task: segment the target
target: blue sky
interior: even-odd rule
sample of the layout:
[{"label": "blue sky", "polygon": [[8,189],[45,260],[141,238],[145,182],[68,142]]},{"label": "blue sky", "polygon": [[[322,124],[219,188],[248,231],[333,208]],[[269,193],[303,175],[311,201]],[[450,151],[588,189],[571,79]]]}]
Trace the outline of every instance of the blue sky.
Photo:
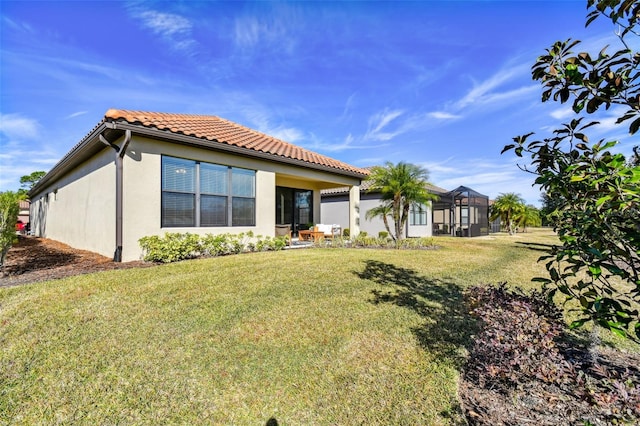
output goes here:
[{"label": "blue sky", "polygon": [[[571,37],[583,40],[588,49],[597,52],[606,44],[618,47],[613,27],[602,18],[585,30],[586,1],[243,2],[183,1],[160,2],[117,2],[1,1],[0,78],[0,191],[19,189],[19,178],[36,170],[48,170],[99,122],[108,108],[216,115],[360,167],[405,160],[429,169],[431,183],[451,190],[462,184],[493,197],[506,192],[517,192],[529,203],[538,205],[539,191],[531,185],[534,177],[517,169],[517,159],[511,154],[500,155],[501,148],[518,135],[533,131],[542,137],[572,114],[568,106],[540,102],[541,87],[530,79],[530,66],[553,42]],[[613,108],[599,117],[603,124],[590,134],[591,139],[620,139],[619,150],[630,154],[633,141],[624,127],[612,124],[621,110]]]}]

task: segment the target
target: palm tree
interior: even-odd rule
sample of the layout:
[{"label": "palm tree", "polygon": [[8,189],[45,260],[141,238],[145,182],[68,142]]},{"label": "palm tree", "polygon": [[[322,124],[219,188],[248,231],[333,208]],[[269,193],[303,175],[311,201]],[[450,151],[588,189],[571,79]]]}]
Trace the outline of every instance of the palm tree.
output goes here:
[{"label": "palm tree", "polygon": [[390,228],[389,223],[389,217],[392,213],[392,203],[387,201],[383,203],[378,206],[368,210],[365,216],[368,220],[377,217],[381,217],[384,223],[386,229],[389,235],[394,235]]},{"label": "palm tree", "polygon": [[491,208],[490,220],[492,221],[500,217],[502,223],[507,229],[510,235],[515,234],[515,220],[523,213],[525,206],[524,201],[517,193],[501,193],[495,200]]},{"label": "palm tree", "polygon": [[391,217],[394,223],[395,232],[389,232],[397,245],[403,238],[403,230],[409,215],[409,211],[412,204],[425,204],[438,197],[428,192],[426,188],[428,176],[427,170],[419,166],[402,162],[395,164],[388,162],[383,166],[372,167],[368,180],[371,181],[370,192],[380,192],[385,203],[389,204]]},{"label": "palm tree", "polygon": [[527,205],[523,207],[522,212],[514,219],[518,227],[522,226],[526,233],[527,226],[541,226],[542,222],[539,210],[535,206]]}]

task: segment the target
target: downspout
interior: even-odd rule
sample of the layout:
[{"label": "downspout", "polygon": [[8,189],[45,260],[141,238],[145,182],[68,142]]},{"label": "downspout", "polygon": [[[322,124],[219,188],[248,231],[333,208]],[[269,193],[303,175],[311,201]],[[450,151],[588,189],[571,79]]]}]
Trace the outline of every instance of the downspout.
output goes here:
[{"label": "downspout", "polygon": [[131,140],[131,130],[126,130],[124,140],[119,148],[116,144],[110,142],[101,134],[99,137],[100,141],[106,145],[112,147],[116,152],[115,162],[116,164],[116,246],[113,259],[114,262],[122,262],[123,230],[123,160],[127,147]]}]

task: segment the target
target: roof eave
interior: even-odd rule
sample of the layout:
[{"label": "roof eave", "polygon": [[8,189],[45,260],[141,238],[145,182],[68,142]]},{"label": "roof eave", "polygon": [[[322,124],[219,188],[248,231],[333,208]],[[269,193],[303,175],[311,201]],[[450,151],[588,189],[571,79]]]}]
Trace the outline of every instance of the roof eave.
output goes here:
[{"label": "roof eave", "polygon": [[99,141],[99,137],[106,129],[113,129],[113,126],[109,123],[102,121],[87,135],[77,144],[57,163],[53,167],[43,178],[39,180],[29,192],[27,196],[32,197],[42,191],[49,184],[55,182],[58,178],[66,173],[70,169],[78,164],[83,160],[91,156],[96,147],[101,146],[105,148],[107,147]]},{"label": "roof eave", "polygon": [[135,134],[175,143],[191,146],[222,151],[244,156],[306,168],[360,179],[364,179],[367,175],[363,173],[331,167],[244,148],[222,143],[212,146],[210,140],[173,132],[169,130],[162,130],[122,121],[107,121],[103,120],[86,136],[63,157],[28,193],[29,197],[33,197],[68,171],[87,158],[98,148],[108,148],[99,139],[100,135],[107,130],[123,131],[130,130]]},{"label": "roof eave", "polygon": [[196,147],[227,152],[238,155],[291,165],[362,179],[366,178],[367,174],[322,165],[254,150],[218,142],[215,146],[211,145],[211,140],[160,129],[148,127],[123,121],[115,121],[111,123],[115,128],[122,130],[130,130],[136,134],[141,135],[148,136],[152,138]]}]

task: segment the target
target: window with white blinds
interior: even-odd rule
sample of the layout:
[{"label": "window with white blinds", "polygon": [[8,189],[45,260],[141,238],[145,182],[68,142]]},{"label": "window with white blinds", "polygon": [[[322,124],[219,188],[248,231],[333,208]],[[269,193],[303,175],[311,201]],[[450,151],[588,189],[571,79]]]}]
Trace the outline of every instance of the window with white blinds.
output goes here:
[{"label": "window with white blinds", "polygon": [[255,171],[214,164],[163,156],[162,161],[162,227],[204,227],[227,226],[255,226]]}]

